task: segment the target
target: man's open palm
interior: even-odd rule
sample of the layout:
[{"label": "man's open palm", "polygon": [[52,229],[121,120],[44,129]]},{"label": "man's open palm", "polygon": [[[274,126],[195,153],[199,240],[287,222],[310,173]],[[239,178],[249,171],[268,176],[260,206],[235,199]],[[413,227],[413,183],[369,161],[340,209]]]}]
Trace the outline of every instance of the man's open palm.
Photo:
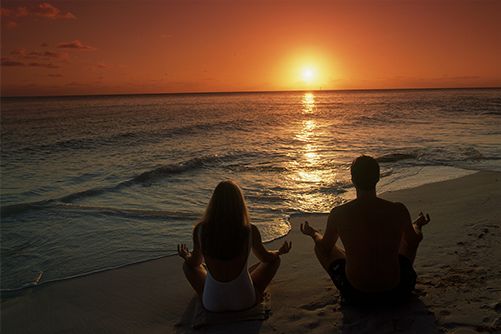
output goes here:
[{"label": "man's open palm", "polygon": [[414,222],[417,226],[423,226],[429,223],[431,220],[428,213],[427,215],[426,213],[426,217],[421,211],[418,217]]},{"label": "man's open palm", "polygon": [[313,228],[311,227],[307,221],[305,221],[305,223],[300,225],[300,229],[303,234],[310,236],[314,235],[317,231]]}]

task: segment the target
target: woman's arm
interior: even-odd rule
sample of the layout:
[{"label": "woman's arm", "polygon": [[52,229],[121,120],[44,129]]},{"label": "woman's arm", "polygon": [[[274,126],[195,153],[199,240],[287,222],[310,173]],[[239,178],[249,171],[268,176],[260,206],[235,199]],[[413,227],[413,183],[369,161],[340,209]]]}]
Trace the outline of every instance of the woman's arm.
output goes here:
[{"label": "woman's arm", "polygon": [[182,244],[178,245],[177,250],[178,248],[178,254],[185,260],[186,264],[192,267],[196,267],[202,265],[203,257],[202,252],[200,246],[199,236],[199,232],[200,224],[195,226],[193,233],[193,252],[190,252],[186,245]]},{"label": "woman's arm", "polygon": [[292,244],[291,242],[284,241],[283,245],[277,250],[270,251],[265,248],[262,242],[261,235],[257,227],[251,224],[252,234],[252,247],[254,255],[261,261],[269,263],[275,261],[280,255],[288,253],[290,251]]}]

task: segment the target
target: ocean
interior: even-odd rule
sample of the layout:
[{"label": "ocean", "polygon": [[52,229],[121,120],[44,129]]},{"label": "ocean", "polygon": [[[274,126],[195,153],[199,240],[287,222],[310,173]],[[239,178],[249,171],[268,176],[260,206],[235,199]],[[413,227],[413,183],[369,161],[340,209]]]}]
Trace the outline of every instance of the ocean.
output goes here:
[{"label": "ocean", "polygon": [[223,179],[235,179],[242,187],[250,209],[251,221],[259,227],[265,240],[271,240],[287,233],[290,228],[288,220],[291,215],[308,212],[324,212],[354,196],[349,173],[350,162],[359,155],[366,154],[379,158],[382,170],[381,191],[398,189],[460,176],[479,170],[501,171],[501,89],[460,89],[454,90],[319,91],[305,92],[226,93],[17,98],[1,98],[1,287],[3,291],[66,278],[164,256],[174,255],[177,243],[191,243],[191,229],[200,220],[216,184]]}]

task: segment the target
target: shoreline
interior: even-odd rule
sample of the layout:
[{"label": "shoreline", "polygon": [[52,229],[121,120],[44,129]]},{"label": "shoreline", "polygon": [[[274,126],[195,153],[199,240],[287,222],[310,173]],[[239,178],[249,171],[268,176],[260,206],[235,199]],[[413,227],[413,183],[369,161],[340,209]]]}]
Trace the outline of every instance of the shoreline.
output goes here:
[{"label": "shoreline", "polygon": [[[382,188],[388,188],[381,191],[381,196],[388,192],[397,191],[418,187],[423,185],[457,179],[483,171],[471,170],[457,167],[441,166],[415,166],[407,168],[411,170],[419,170],[416,172],[403,178],[399,178],[393,182],[389,183],[384,182],[386,177],[382,177],[380,182],[383,183]],[[15,288],[0,289],[0,296],[3,298],[12,298],[26,290],[60,282],[70,280],[119,269],[125,267],[170,257],[177,256],[177,254],[173,253],[145,259],[137,261],[80,273],[59,278],[55,278],[37,283],[26,283],[25,285]],[[289,231],[285,234],[265,241],[264,243],[268,244],[285,237],[290,233],[292,228],[291,219],[298,216],[311,215],[324,215],[329,212],[301,212],[297,211],[286,216],[286,220],[290,227]],[[355,196],[355,191],[352,185],[346,192],[338,195],[345,201],[352,200]],[[424,178],[438,170],[445,169],[440,172],[440,176],[436,176],[427,183]],[[425,169],[425,177],[420,173]],[[45,200],[39,202],[47,202],[52,200]],[[411,184],[405,181],[412,180]]]},{"label": "shoreline", "polygon": [[[501,200],[501,172],[480,172],[457,179],[428,184],[415,188],[383,193],[381,197],[406,204],[413,218],[421,210],[431,213],[432,221],[424,230],[425,238],[419,249],[415,265],[418,274],[417,299],[399,310],[383,310],[363,312],[339,305],[339,296],[328,276],[314,258],[311,241],[298,232],[298,224],[307,218],[315,227],[324,229],[326,214],[307,214],[291,216],[292,229],[285,238],[294,242],[291,253],[282,257],[282,265],[270,287],[272,298],[272,316],[264,322],[253,321],[213,327],[215,331],[226,333],[238,332],[247,333],[301,333],[307,330],[313,333],[323,333],[335,330],[351,333],[391,332],[392,327],[406,333],[431,333],[468,331],[472,333],[479,331],[494,333],[501,331],[501,273],[498,264],[501,260],[501,252],[495,247],[501,240],[501,209],[498,204]],[[174,255],[95,274],[31,288],[16,296],[1,299],[2,330],[6,333],[48,333],[65,331],[84,332],[104,332],[191,333],[190,321],[193,315],[193,292],[183,276],[181,259]],[[282,237],[268,244],[267,248],[276,248]]]}]

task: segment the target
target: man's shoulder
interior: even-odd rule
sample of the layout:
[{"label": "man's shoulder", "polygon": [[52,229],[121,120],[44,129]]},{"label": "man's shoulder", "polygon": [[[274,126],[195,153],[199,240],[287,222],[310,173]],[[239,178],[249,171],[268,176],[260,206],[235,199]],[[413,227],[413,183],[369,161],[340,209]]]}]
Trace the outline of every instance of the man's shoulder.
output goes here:
[{"label": "man's shoulder", "polygon": [[351,200],[349,201],[339,205],[332,208],[330,212],[332,214],[340,214],[347,211],[351,210],[354,205],[355,201],[356,200]]},{"label": "man's shoulder", "polygon": [[338,224],[346,220],[349,220],[352,215],[353,212],[356,211],[355,202],[355,200],[352,200],[332,208],[329,214],[329,219],[328,221],[332,222],[336,222],[336,224]]},{"label": "man's shoulder", "polygon": [[387,201],[388,204],[394,209],[400,211],[408,211],[407,207],[403,203],[399,202],[395,202]]},{"label": "man's shoulder", "polygon": [[389,211],[399,216],[404,216],[409,215],[409,212],[407,208],[404,203],[399,202],[395,202],[384,200],[382,200],[386,206],[388,211]]}]

